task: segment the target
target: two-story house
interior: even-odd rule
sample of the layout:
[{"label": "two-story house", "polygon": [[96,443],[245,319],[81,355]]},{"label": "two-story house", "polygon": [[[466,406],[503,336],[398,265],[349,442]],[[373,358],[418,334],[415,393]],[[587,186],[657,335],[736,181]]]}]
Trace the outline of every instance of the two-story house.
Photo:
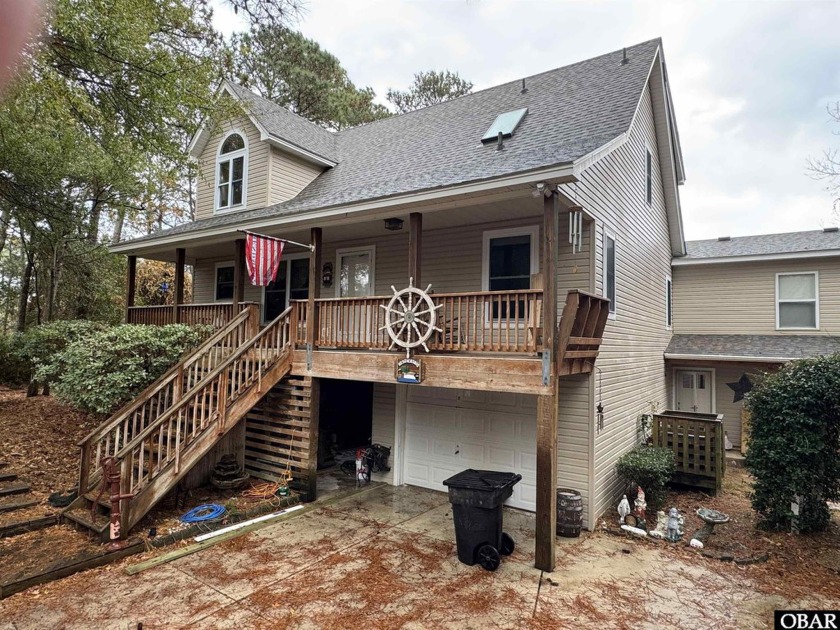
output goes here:
[{"label": "two-story house", "polygon": [[673,308],[672,315],[674,335],[666,351],[672,405],[675,409],[722,413],[727,436],[734,447],[743,447],[742,424],[743,397],[758,374],[775,368],[789,360],[840,352],[840,290],[840,233],[836,227],[816,231],[691,241],[687,243],[687,255],[673,260]]},{"label": "two-story house", "polygon": [[[190,148],[201,167],[195,222],[115,245],[113,251],[128,255],[127,321],[138,323],[209,321],[220,329],[197,353],[93,433],[83,449],[83,486],[87,487],[107,454],[124,463],[125,490],[136,495],[124,508],[124,529],[131,525],[223,437],[235,445],[252,475],[291,473],[314,497],[319,449],[361,437],[392,447],[390,482],[443,490],[442,480],[466,468],[512,471],[523,475],[509,504],[537,513],[537,567],[550,570],[554,564],[554,526],[557,486],[581,493],[587,528],[621,495],[614,462],[637,441],[637,417],[655,403],[665,406],[669,389],[663,355],[671,339],[666,286],[673,257],[685,254],[678,191],[684,170],[661,43],[658,39],[422,109],[337,133],[326,131],[237,85],[225,83],[221,91],[241,105],[242,115],[199,131]],[[274,282],[262,288],[247,283],[242,229],[313,245],[311,249],[288,244]],[[132,277],[138,257],[176,262],[176,307],[135,307]],[[179,304],[184,264],[194,266],[194,304]]]}]

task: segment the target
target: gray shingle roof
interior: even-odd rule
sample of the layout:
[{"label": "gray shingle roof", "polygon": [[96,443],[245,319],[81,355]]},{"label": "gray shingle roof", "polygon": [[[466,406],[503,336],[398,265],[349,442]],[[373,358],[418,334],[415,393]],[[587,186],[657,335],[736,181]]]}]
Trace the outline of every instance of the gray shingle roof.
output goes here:
[{"label": "gray shingle roof", "polygon": [[[622,50],[526,78],[527,93],[521,94],[521,79],[446,102],[332,134],[239,87],[237,92],[253,104],[253,112],[283,139],[297,138],[296,143],[317,142],[317,152],[329,153],[329,138],[334,139],[338,165],[325,171],[295,198],[273,206],[214,216],[131,241],[133,243],[205,229],[237,225],[250,221],[300,213],[449,186],[568,164],[608,143],[629,129],[661,39],[656,39],[627,48],[629,63],[622,65]],[[481,138],[498,114],[527,106],[528,113],[502,151],[497,151],[495,143],[481,144]]]},{"label": "gray shingle roof", "polygon": [[840,339],[826,335],[693,335],[679,334],[674,336],[665,352],[666,356],[671,355],[694,355],[712,358],[723,357],[783,359],[792,359],[832,354],[840,352]]},{"label": "gray shingle roof", "polygon": [[826,232],[822,230],[812,231],[739,237],[733,237],[729,240],[720,240],[716,239],[692,241],[687,242],[687,256],[682,260],[762,255],[782,254],[828,250],[840,250],[840,232]]},{"label": "gray shingle roof", "polygon": [[297,115],[269,100],[261,97],[248,89],[228,81],[227,84],[243,103],[247,109],[260,123],[268,133],[333,162],[338,161],[338,154],[336,144],[336,134],[330,132]]}]

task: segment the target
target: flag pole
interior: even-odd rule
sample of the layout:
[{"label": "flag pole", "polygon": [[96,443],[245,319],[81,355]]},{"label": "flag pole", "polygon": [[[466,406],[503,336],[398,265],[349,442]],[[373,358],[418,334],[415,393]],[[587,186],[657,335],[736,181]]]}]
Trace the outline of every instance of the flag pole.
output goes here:
[{"label": "flag pole", "polygon": [[236,230],[238,232],[263,238],[275,241],[283,242],[303,247],[313,252],[315,251],[315,247],[310,244],[306,244],[286,239],[275,237],[265,235],[245,230]]}]

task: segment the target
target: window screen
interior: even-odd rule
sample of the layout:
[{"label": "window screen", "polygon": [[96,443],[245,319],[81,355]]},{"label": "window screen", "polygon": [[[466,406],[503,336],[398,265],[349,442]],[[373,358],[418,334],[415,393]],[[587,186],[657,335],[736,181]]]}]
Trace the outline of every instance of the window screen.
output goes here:
[{"label": "window screen", "polygon": [[604,296],[610,300],[609,313],[616,313],[616,262],[615,239],[606,234],[604,241]]},{"label": "window screen", "polygon": [[807,273],[803,274],[784,274],[777,276],[778,314],[778,327],[795,329],[802,328],[817,328],[817,282],[815,273]]},{"label": "window screen", "polygon": [[[493,291],[499,291],[526,290],[530,288],[531,265],[531,236],[527,234],[505,237],[493,238],[489,240],[489,281],[488,290]],[[518,318],[522,319],[526,317],[524,300],[511,300],[493,303],[493,318]]]},{"label": "window screen", "polygon": [[231,300],[233,297],[234,271],[234,266],[216,267],[215,300]]}]

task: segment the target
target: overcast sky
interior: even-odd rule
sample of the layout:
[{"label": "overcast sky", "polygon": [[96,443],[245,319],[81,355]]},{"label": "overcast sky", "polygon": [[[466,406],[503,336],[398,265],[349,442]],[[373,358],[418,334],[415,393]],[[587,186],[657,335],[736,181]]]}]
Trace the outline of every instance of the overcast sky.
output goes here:
[{"label": "overcast sky", "polygon": [[[480,89],[547,70],[662,36],[686,168],[686,182],[680,191],[687,240],[815,229],[837,222],[825,184],[807,176],[807,160],[832,146],[840,148],[840,125],[831,123],[825,105],[840,98],[840,2],[636,2],[491,1],[309,0],[296,27],[338,57],[357,86],[372,86],[383,102],[388,87],[406,88],[416,70],[454,69]],[[221,6],[216,15],[217,26],[227,33],[242,27],[233,14]]]}]

